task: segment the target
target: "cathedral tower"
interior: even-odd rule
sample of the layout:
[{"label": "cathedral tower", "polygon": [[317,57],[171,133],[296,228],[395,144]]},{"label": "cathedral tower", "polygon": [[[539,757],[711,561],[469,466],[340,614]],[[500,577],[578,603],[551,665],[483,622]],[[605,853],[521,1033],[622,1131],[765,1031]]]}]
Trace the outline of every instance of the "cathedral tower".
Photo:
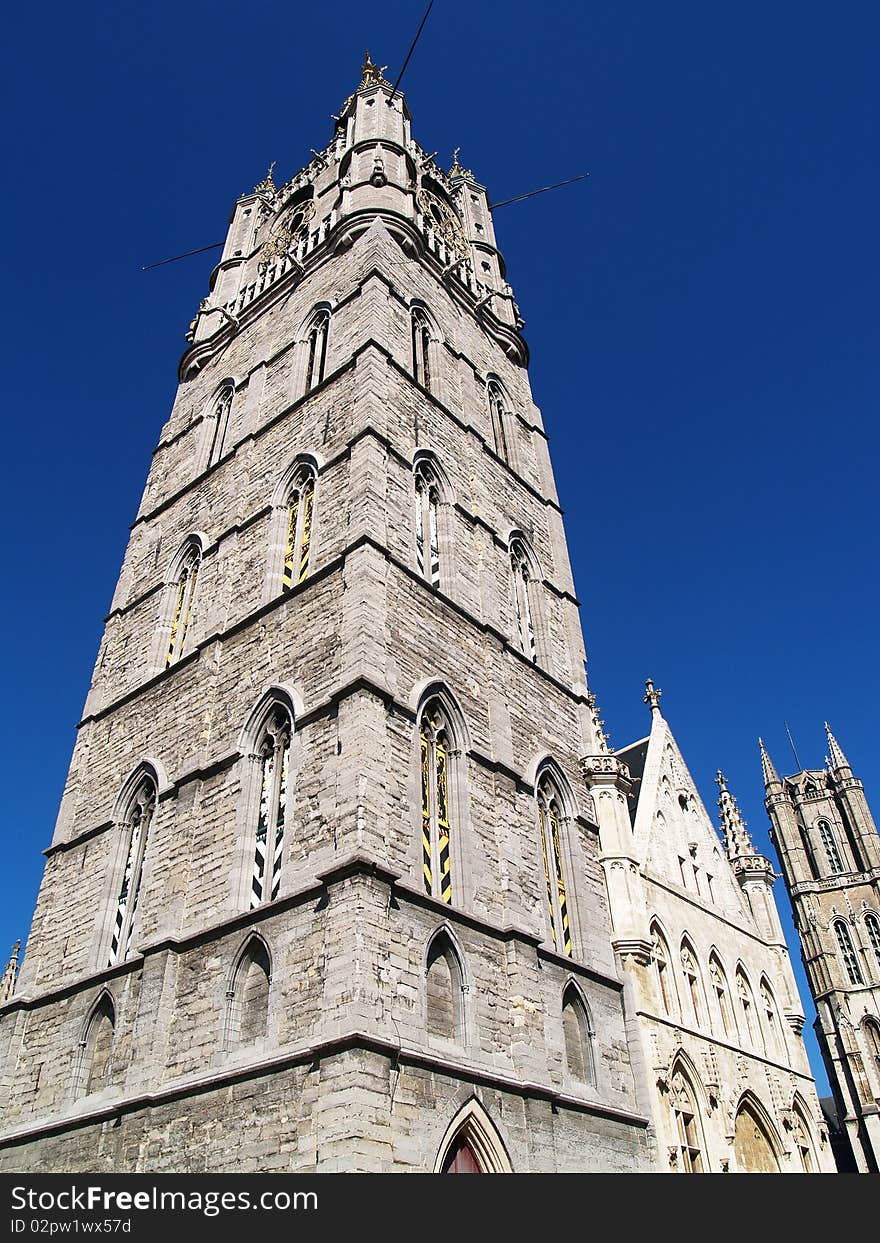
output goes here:
[{"label": "cathedral tower", "polygon": [[766,805],[802,948],[802,956],[817,1012],[816,1031],[840,1119],[844,1123],[857,1169],[876,1172],[880,1166],[880,842],[861,782],[855,776],[842,750],[826,722],[828,757],[825,770],[805,770],[781,780],[765,747],[760,741]]},{"label": "cathedral tower", "polygon": [[361,84],[341,108],[328,146],[280,186],[272,174],[235,203],[222,256],[189,331],[174,406],[159,439],[100,645],[20,975],[0,1011],[3,1170],[637,1170],[651,1165],[650,1129],[630,1060],[592,805],[579,760],[607,751],[587,688],[578,611],[542,419],[531,397],[522,324],[496,243],[487,192],[456,157],[447,173],[411,137],[409,108],[366,57]]}]

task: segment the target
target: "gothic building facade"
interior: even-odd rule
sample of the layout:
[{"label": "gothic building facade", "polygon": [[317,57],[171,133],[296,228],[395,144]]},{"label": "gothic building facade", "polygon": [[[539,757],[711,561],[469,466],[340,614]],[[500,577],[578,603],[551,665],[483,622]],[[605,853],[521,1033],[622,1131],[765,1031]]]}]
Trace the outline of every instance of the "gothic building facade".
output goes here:
[{"label": "gothic building facade", "polygon": [[612,755],[587,684],[578,608],[542,418],[530,392],[523,327],[496,243],[487,192],[457,160],[444,172],[411,136],[408,106],[367,57],[360,86],[342,105],[329,145],[283,186],[270,174],[235,204],[222,257],[190,328],[172,412],[160,435],[100,646],[18,981],[13,966],[0,991],[0,1170],[606,1171],[828,1168],[798,1024],[802,1019],[773,905],[767,862],[754,855],[724,790],[725,857],[658,708],[649,739]]},{"label": "gothic building facade", "polygon": [[816,1033],[834,1097],[835,1113],[843,1127],[855,1170],[876,1172],[880,1166],[880,839],[861,783],[826,723],[828,754],[825,770],[805,770],[781,779],[762,741],[761,752],[766,805],[801,944],[802,957],[817,1013]]},{"label": "gothic building facade", "polygon": [[772,865],[756,851],[734,799],[719,771],[721,836],[716,832],[660,706],[660,693],[649,680],[645,699],[651,710],[650,734],[606,759],[585,761],[585,774],[594,797],[613,925],[613,943],[627,989],[628,1010],[634,1017],[658,1147],[658,1168],[681,1172],[832,1172],[834,1160],[801,1035],[804,1017],[774,899]]}]

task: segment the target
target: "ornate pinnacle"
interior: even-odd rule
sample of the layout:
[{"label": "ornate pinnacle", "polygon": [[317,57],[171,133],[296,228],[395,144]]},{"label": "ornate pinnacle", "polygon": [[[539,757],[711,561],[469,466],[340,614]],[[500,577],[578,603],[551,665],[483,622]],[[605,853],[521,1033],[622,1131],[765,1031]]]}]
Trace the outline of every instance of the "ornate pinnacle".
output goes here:
[{"label": "ornate pinnacle", "polygon": [[829,759],[828,766],[833,771],[842,768],[851,768],[847,759],[832,732],[829,724],[825,721],[824,726],[827,735],[829,751]]},{"label": "ornate pinnacle", "polygon": [[0,1004],[10,1000],[14,993],[16,984],[18,968],[18,957],[20,949],[20,941],[17,940],[12,949],[11,955],[0,981]]},{"label": "ornate pinnacle", "polygon": [[254,187],[254,193],[258,193],[262,191],[267,191],[274,193],[276,189],[273,178],[273,172],[277,161],[272,161],[263,180]]},{"label": "ornate pinnacle", "polygon": [[465,168],[460,164],[459,159],[460,147],[456,147],[452,154],[452,164],[448,174],[451,178],[458,177],[474,177],[470,169]]},{"label": "ornate pinnacle", "polygon": [[359,89],[363,89],[375,85],[391,85],[383,78],[383,72],[388,66],[378,66],[372,62],[368,51],[364,52],[364,60],[361,68],[362,78]]},{"label": "ornate pinnacle", "polygon": [[722,834],[728,858],[731,861],[745,855],[754,856],[756,852],[735,799],[728,789],[723,773],[719,769],[715,779],[720,791],[718,805],[721,815]]},{"label": "ornate pinnacle", "polygon": [[659,701],[662,694],[662,690],[654,687],[652,679],[648,678],[645,684],[646,690],[642,701],[650,706],[652,713],[656,712],[660,713]]},{"label": "ornate pinnacle", "polygon": [[764,780],[765,788],[772,784],[781,784],[780,778],[770,757],[766,749],[763,739],[759,737],[759,744],[761,756],[763,780]]}]

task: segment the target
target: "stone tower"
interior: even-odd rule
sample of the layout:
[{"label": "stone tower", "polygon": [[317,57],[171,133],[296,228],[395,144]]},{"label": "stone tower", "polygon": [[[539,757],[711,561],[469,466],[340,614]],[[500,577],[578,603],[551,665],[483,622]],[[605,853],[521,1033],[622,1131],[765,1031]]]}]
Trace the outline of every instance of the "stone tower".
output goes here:
[{"label": "stone tower", "polygon": [[764,745],[760,742],[766,805],[801,944],[803,960],[817,1012],[816,1031],[839,1117],[843,1121],[857,1169],[876,1172],[880,1166],[880,842],[861,782],[855,776],[840,746],[826,723],[828,754],[826,770],[805,770],[781,780]]},{"label": "stone tower", "polygon": [[17,987],[0,1009],[2,1121],[0,1168],[38,1170],[636,1170],[651,1165],[650,1129],[630,1060],[591,799],[580,775],[580,757],[607,753],[587,685],[578,612],[542,419],[531,397],[522,325],[497,245],[486,191],[456,157],[447,173],[411,138],[409,108],[366,57],[360,87],[342,104],[329,145],[284,185],[269,175],[235,204],[222,256],[189,331],[174,406],[158,442],[99,650]]}]

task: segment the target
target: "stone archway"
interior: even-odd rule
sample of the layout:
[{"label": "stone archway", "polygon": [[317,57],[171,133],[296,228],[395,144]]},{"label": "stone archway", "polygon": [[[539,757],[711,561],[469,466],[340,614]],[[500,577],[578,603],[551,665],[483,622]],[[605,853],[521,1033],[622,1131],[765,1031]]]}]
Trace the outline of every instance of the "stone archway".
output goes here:
[{"label": "stone archway", "polygon": [[734,1147],[738,1172],[757,1173],[778,1173],[780,1169],[775,1146],[769,1132],[768,1125],[761,1117],[759,1112],[748,1099],[741,1105],[736,1117]]}]

